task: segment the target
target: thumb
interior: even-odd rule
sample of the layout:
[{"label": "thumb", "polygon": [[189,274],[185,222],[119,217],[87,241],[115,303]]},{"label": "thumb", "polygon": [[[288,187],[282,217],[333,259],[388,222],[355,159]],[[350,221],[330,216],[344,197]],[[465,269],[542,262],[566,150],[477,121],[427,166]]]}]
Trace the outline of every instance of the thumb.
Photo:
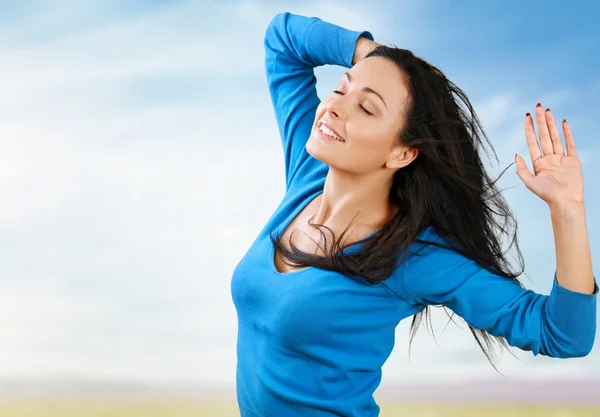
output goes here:
[{"label": "thumb", "polygon": [[517,154],[515,154],[515,158],[516,172],[523,182],[528,187],[534,176],[529,170],[524,160]]}]

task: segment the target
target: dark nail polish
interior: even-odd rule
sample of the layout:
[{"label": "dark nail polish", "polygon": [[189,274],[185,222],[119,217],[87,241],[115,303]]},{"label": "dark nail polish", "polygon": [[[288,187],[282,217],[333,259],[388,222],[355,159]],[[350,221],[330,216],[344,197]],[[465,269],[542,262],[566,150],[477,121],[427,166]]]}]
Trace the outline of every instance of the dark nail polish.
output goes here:
[{"label": "dark nail polish", "polygon": [[548,108],[544,111],[548,112],[551,110]]},{"label": "dark nail polish", "polygon": [[563,119],[563,123],[567,123],[566,119]]},{"label": "dark nail polish", "polygon": [[536,105],[536,107],[541,107],[541,104],[538,102]]},{"label": "dark nail polish", "polygon": [[528,113],[530,112],[526,113],[526,117],[531,117],[530,113]]}]

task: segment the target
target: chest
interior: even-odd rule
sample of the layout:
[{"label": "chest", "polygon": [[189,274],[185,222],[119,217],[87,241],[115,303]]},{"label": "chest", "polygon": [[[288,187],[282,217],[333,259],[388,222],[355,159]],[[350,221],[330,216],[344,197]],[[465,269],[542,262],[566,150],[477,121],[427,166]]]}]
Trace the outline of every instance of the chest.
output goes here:
[{"label": "chest", "polygon": [[[254,244],[235,269],[232,279],[232,295],[238,314],[240,328],[242,332],[257,333],[281,346],[292,348],[307,344],[333,343],[342,339],[355,337],[381,331],[391,332],[397,323],[394,313],[398,303],[381,285],[373,285],[359,278],[351,278],[334,271],[328,271],[310,267],[296,272],[281,274],[266,262],[262,253],[271,252],[273,246],[268,236]],[[370,339],[361,337],[351,343]]]},{"label": "chest", "polygon": [[[234,269],[231,284],[232,297],[238,314],[240,335],[255,335],[257,340],[268,341],[292,348],[305,344],[338,343],[343,339],[345,347],[353,343],[370,343],[375,333],[382,332],[393,339],[393,331],[402,313],[398,307],[399,298],[387,290],[388,285],[371,284],[359,277],[349,277],[337,272],[311,267],[295,267],[287,265],[270,238],[279,236],[279,242],[286,248],[290,248],[290,244],[304,252],[322,256],[323,237],[318,228],[312,227],[308,221],[314,216],[318,201],[318,195],[302,209],[297,205],[304,205],[307,197],[286,199],[273,216]],[[342,248],[363,239],[369,230],[349,229],[342,239]],[[327,238],[328,247],[332,245],[334,237],[327,228],[320,228]],[[340,228],[327,225],[335,234],[335,238],[339,239],[347,224]],[[355,245],[349,252],[359,249]]]}]

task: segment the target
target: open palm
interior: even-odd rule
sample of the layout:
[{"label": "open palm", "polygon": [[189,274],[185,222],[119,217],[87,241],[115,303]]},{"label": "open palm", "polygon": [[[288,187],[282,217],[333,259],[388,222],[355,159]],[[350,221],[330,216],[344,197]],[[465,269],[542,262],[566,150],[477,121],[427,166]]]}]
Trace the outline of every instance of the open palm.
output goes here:
[{"label": "open palm", "polygon": [[566,204],[574,202],[583,202],[583,175],[580,161],[577,155],[571,130],[567,122],[563,119],[562,126],[565,138],[566,154],[553,116],[550,110],[544,111],[538,102],[535,113],[536,122],[539,139],[539,146],[536,136],[533,119],[529,113],[525,116],[525,134],[530,156],[533,164],[533,173],[530,172],[523,158],[515,154],[516,171],[528,189],[550,205],[557,204]]}]

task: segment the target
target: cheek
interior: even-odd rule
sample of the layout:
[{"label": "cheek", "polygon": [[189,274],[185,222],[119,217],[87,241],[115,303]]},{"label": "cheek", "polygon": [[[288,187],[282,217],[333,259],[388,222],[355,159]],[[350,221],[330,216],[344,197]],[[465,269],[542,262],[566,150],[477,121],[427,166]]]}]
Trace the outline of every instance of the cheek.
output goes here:
[{"label": "cheek", "polygon": [[330,98],[325,98],[325,99],[321,101],[318,105],[315,116],[316,120],[323,116],[326,110],[327,105],[330,100]]},{"label": "cheek", "polygon": [[359,143],[362,148],[369,149],[376,149],[380,147],[381,147],[382,143],[381,136],[377,135],[365,135],[363,134],[356,142],[358,145]]},{"label": "cheek", "polygon": [[351,142],[364,151],[371,153],[376,153],[380,151],[385,151],[389,149],[389,133],[381,130],[368,130],[363,128],[361,131],[351,136]]}]

